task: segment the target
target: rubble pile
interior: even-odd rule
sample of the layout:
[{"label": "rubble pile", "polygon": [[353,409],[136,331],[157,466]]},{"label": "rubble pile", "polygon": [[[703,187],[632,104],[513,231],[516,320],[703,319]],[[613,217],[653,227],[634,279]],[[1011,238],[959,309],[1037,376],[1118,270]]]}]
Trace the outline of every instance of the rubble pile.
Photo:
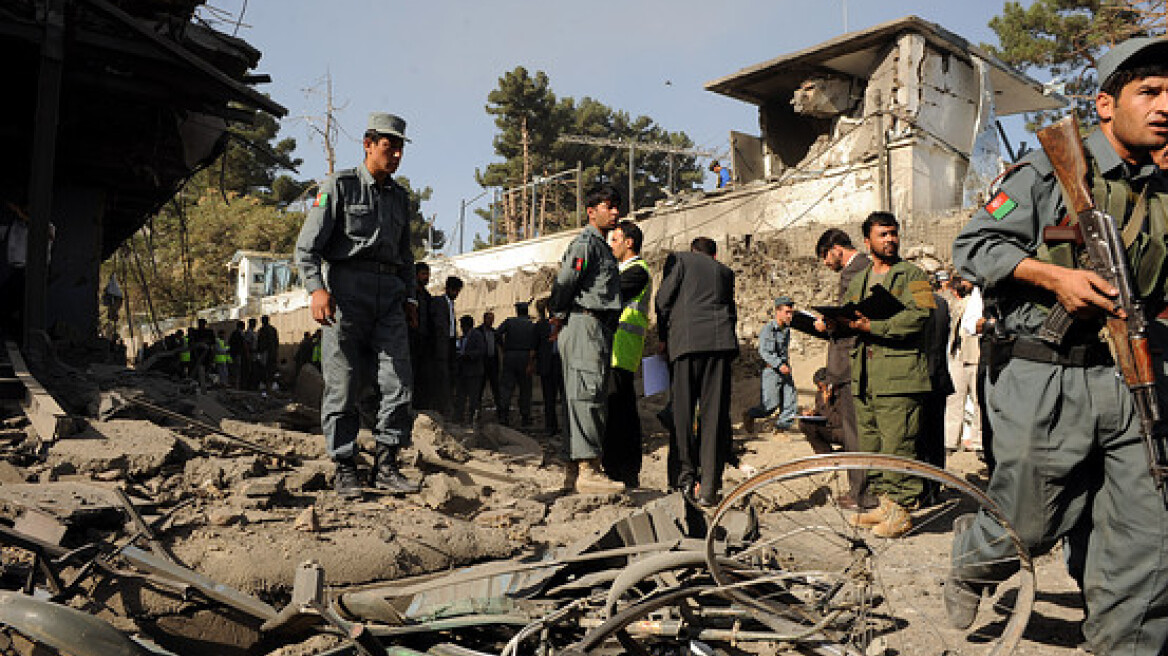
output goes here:
[{"label": "rubble pile", "polygon": [[[304,425],[303,416],[317,413],[287,398],[219,389],[198,394],[190,382],[110,366],[90,370],[90,379],[101,395],[101,415],[87,419],[85,430],[67,439],[41,442],[18,416],[5,422],[3,436],[11,456],[0,467],[0,521],[62,552],[85,547],[105,555],[111,569],[125,570],[121,548],[131,542],[234,591],[277,607],[287,603],[299,564],[312,559],[327,573],[328,584],[339,588],[420,575],[564,545],[628,512],[633,501],[614,504],[602,499],[583,504],[555,497],[560,480],[559,467],[543,467],[553,447],[522,433],[497,425],[449,430],[440,417],[421,414],[416,421],[413,448],[406,452],[407,474],[424,482],[421,493],[407,498],[371,493],[358,502],[342,502],[331,490],[333,468],[320,435],[284,427]],[[125,631],[144,634],[177,653],[254,653],[263,635],[252,623],[214,611],[201,596],[134,578],[95,574],[64,599]],[[5,549],[0,574],[10,584],[38,576],[24,549]],[[363,430],[364,469],[371,465],[372,438]],[[140,515],[148,530],[137,527],[119,495]]]}]

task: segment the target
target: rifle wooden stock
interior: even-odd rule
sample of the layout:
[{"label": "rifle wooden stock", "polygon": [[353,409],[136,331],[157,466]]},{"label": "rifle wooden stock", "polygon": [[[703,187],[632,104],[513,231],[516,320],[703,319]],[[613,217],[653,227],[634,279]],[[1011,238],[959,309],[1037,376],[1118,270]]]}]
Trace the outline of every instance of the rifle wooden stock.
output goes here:
[{"label": "rifle wooden stock", "polygon": [[1095,208],[1095,204],[1087,184],[1088,166],[1076,115],[1073,113],[1038,132],[1037,136],[1054,168],[1055,175],[1061,185],[1067,205],[1077,215]]}]

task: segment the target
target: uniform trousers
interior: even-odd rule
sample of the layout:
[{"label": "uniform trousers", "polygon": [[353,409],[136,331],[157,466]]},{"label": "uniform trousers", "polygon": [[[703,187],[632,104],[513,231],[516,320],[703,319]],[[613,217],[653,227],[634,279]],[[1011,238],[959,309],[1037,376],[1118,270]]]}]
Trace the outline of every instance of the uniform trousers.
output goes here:
[{"label": "uniform trousers", "polygon": [[607,416],[608,379],[610,368],[613,331],[592,314],[573,311],[558,337],[563,372],[566,413],[570,438],[565,441],[568,457],[573,460],[589,460],[601,457]]},{"label": "uniform trousers", "polygon": [[[1065,367],[1014,358],[987,387],[985,411],[993,428],[996,464],[986,493],[999,505],[1032,557],[1048,551],[1061,538],[1090,524],[1082,575],[1087,609],[1083,632],[1095,654],[1142,656],[1160,655],[1168,641],[1168,512],[1150,474],[1132,396],[1111,366]],[[968,581],[1002,581],[1017,569],[1017,560],[1002,561],[1013,551],[1000,526],[982,511],[970,527],[954,536],[953,574]],[[1157,360],[1157,371],[1163,381],[1163,360]],[[1157,387],[1164,408],[1163,382]]]},{"label": "uniform trousers", "polygon": [[358,401],[364,388],[375,381],[380,394],[374,431],[376,441],[389,446],[406,446],[410,444],[413,419],[410,406],[412,395],[412,369],[410,364],[407,325],[402,305],[406,294],[405,284],[399,277],[331,266],[328,270],[328,288],[337,305],[334,325],[322,327],[322,371],[324,388],[321,405],[322,424],[328,455],[335,460],[353,457],[359,425]]},{"label": "uniform trousers", "polygon": [[[840,416],[840,421],[843,439],[843,451],[848,452],[859,452],[859,432],[855,407],[855,402],[850,382],[835,384],[837,410]],[[867,489],[867,473],[863,470],[848,470],[849,494],[853,499],[860,499]]]},{"label": "uniform trousers", "polygon": [[627,482],[638,481],[642,463],[642,433],[637,404],[635,385],[635,372],[615,366],[612,370],[613,388],[608,400],[608,413],[603,448],[603,463],[606,473],[615,480]]},{"label": "uniform trousers", "polygon": [[518,386],[518,406],[522,422],[525,426],[530,422],[532,399],[532,377],[528,372],[528,367],[530,360],[530,351],[526,350],[504,351],[499,387],[498,417],[502,423],[508,423],[512,396]]},{"label": "uniform trousers", "polygon": [[540,374],[541,389],[544,412],[544,427],[550,435],[559,432],[559,417],[561,410],[560,406],[563,395],[563,377],[560,367],[560,360],[558,356],[554,360],[556,370]]},{"label": "uniform trousers", "polygon": [[[701,482],[701,495],[712,499],[721,488],[722,471],[729,458],[732,438],[729,412],[731,363],[736,354],[732,351],[690,353],[676,357],[673,362],[671,387],[674,416],[676,454],[678,462],[678,484],[684,489],[696,482]],[[700,401],[701,418],[698,434],[694,434],[695,410]]]},{"label": "uniform trousers", "polygon": [[791,375],[782,373],[771,367],[765,367],[761,374],[761,382],[760,403],[747,411],[752,418],[761,418],[768,417],[778,409],[779,415],[775,424],[782,427],[790,426],[794,419],[797,411],[797,390]]},{"label": "uniform trousers", "polygon": [[[923,404],[928,394],[905,394],[884,396],[860,395],[854,396],[859,438],[859,448],[861,452],[895,455],[910,458],[917,458],[917,441],[920,436],[924,418]],[[902,506],[910,506],[918,500],[923,490],[923,483],[920,478],[893,472],[869,472],[869,483],[874,494],[887,496]]]}]

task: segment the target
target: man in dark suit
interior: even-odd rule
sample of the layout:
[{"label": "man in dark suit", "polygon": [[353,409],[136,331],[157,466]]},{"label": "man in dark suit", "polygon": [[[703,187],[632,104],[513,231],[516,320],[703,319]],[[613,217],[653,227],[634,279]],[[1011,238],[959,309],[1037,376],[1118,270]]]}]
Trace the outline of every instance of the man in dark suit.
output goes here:
[{"label": "man in dark suit", "polygon": [[433,297],[430,312],[433,345],[430,372],[431,389],[429,391],[431,409],[444,413],[448,411],[452,401],[452,380],[457,327],[454,308],[454,302],[463,288],[463,282],[458,276],[448,276],[445,285],[445,294]]},{"label": "man in dark suit", "polygon": [[[855,335],[831,337],[828,347],[827,360],[827,382],[835,391],[843,435],[843,451],[856,453],[859,449],[859,434],[854,405],[850,353],[855,341]],[[828,268],[841,274],[836,303],[841,302],[848,287],[855,275],[867,269],[871,262],[868,256],[856,249],[847,233],[837,228],[830,228],[823,233],[816,244],[816,255]],[[850,470],[848,474],[850,491],[848,495],[837,500],[840,506],[848,509],[865,508],[875,508],[879,502],[875,497],[866,493],[866,473],[861,470]],[[826,331],[826,326],[821,322],[816,325],[822,331]]]},{"label": "man in dark suit", "polygon": [[462,335],[457,344],[455,397],[452,415],[454,421],[458,423],[473,423],[480,406],[484,372],[484,363],[486,344],[483,332],[475,329],[473,317],[464,314],[460,319]]},{"label": "man in dark suit", "polygon": [[[717,504],[723,469],[730,453],[730,364],[739,352],[735,329],[737,318],[734,297],[734,272],[715,259],[716,245],[712,239],[698,236],[691,244],[691,253],[671,253],[664,266],[662,283],[656,299],[660,347],[668,356],[673,371],[671,387],[676,433],[675,448],[679,465],[678,486],[687,497],[706,507]],[[695,412],[700,401],[701,417],[699,435],[693,434]],[[694,483],[701,483],[696,495]]]},{"label": "man in dark suit", "polygon": [[538,346],[536,370],[540,377],[545,421],[544,427],[548,435],[559,434],[559,425],[560,403],[563,397],[563,382],[560,358],[555,341],[551,340],[552,328],[548,315],[546,298],[541,298],[536,303],[539,320],[536,324]]}]

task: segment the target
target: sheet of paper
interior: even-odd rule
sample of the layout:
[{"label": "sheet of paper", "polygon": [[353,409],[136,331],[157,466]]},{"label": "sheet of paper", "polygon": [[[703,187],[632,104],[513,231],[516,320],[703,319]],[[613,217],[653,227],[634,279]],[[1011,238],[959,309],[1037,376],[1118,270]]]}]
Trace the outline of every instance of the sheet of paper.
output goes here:
[{"label": "sheet of paper", "polygon": [[646,397],[669,390],[669,380],[668,363],[664,357],[659,354],[643,358],[642,362],[643,390]]}]

